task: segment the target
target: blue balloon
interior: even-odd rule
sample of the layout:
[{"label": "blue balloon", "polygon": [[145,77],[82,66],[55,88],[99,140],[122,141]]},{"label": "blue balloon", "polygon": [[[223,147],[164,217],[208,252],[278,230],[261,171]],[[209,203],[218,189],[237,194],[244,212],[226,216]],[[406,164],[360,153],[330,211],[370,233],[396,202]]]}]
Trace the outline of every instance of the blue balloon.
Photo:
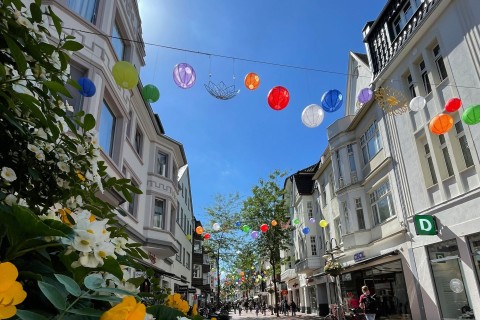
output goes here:
[{"label": "blue balloon", "polygon": [[242,226],[241,225],[241,222],[239,221],[238,221],[234,224],[238,227]]},{"label": "blue balloon", "polygon": [[306,227],[304,228],[302,229],[304,230],[302,230],[304,234],[309,234],[310,230],[310,228]]},{"label": "blue balloon", "polygon": [[338,110],[342,105],[343,101],[343,96],[341,92],[338,90],[334,89],[328,91],[324,93],[321,99],[321,104],[323,109],[327,112],[334,112]]},{"label": "blue balloon", "polygon": [[81,88],[80,87],[79,91],[82,96],[88,97],[92,97],[96,92],[96,88],[94,83],[89,79],[85,77],[82,77],[77,81]]}]

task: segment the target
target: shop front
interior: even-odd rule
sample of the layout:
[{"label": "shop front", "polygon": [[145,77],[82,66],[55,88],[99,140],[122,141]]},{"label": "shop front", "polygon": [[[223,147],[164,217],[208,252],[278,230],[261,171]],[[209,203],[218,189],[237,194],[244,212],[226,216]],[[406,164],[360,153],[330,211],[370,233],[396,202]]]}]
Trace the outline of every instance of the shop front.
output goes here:
[{"label": "shop front", "polygon": [[369,287],[371,294],[376,294],[379,308],[377,319],[411,319],[411,313],[405,278],[401,260],[398,259],[393,261],[383,263],[379,260],[378,264],[368,266],[352,271],[345,270],[340,277],[341,295],[344,303],[351,308],[358,307],[359,298],[362,293],[361,288],[365,285]]}]

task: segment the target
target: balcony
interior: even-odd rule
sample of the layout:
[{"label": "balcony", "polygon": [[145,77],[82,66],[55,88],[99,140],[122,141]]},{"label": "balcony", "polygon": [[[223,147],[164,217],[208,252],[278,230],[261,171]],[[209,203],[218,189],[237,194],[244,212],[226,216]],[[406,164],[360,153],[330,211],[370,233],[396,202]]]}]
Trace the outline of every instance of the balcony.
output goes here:
[{"label": "balcony", "polygon": [[288,281],[297,277],[297,275],[295,271],[295,269],[287,269],[281,273],[280,278],[282,282],[284,281]]},{"label": "balcony", "polygon": [[157,256],[157,258],[162,259],[173,256],[179,252],[179,249],[176,244],[176,240],[173,234],[169,231],[161,229],[156,228],[144,227],[144,231],[143,236],[145,237],[143,241],[143,246],[147,251],[151,252]]},{"label": "balcony", "polygon": [[342,132],[344,132],[353,120],[354,119],[354,115],[350,115],[344,117],[337,120],[328,127],[327,130],[328,139],[331,139],[336,136]]},{"label": "balcony", "polygon": [[322,263],[322,258],[318,257],[312,257],[302,260],[295,265],[295,272],[298,273],[308,273],[321,268],[322,266],[321,261]]}]

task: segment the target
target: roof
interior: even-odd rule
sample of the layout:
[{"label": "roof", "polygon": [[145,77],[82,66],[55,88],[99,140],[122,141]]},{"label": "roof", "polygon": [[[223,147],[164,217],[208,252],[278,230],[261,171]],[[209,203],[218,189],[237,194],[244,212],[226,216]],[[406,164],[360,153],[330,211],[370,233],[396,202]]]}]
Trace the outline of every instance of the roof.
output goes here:
[{"label": "roof", "polygon": [[297,189],[300,195],[311,195],[313,192],[314,186],[314,182],[313,177],[318,168],[319,164],[318,162],[308,167],[298,171],[298,172],[293,175]]},{"label": "roof", "polygon": [[352,52],[352,53],[356,56],[364,63],[368,66],[369,64],[368,58],[367,54],[362,53]]}]

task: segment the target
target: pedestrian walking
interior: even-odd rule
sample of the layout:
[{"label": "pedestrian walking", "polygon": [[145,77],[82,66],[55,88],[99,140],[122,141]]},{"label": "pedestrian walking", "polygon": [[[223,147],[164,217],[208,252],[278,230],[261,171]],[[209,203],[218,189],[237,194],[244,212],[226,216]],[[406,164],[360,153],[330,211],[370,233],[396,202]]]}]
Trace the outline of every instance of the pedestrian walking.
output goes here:
[{"label": "pedestrian walking", "polygon": [[363,285],[362,290],[363,294],[361,295],[359,300],[360,304],[360,306],[364,311],[365,316],[366,320],[375,320],[376,314],[378,310],[378,306],[377,302],[376,295],[371,295],[368,287]]},{"label": "pedestrian walking", "polygon": [[293,300],[290,305],[291,310],[292,312],[292,316],[295,316],[296,314],[296,310],[297,306],[295,302]]}]

